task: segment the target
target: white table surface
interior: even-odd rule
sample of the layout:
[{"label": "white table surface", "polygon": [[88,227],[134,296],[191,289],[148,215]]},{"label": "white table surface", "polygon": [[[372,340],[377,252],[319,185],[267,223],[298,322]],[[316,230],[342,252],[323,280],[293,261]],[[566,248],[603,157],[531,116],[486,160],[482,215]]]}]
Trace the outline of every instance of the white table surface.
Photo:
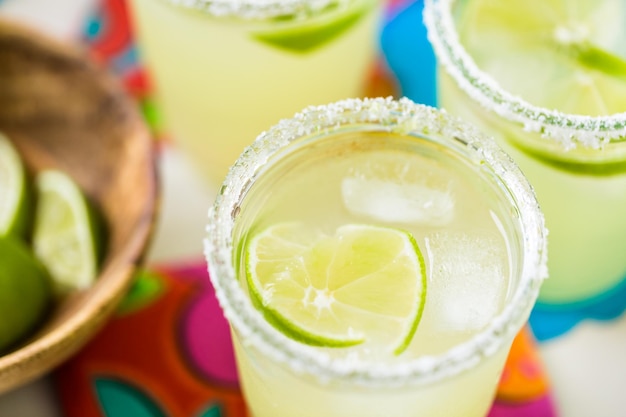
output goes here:
[{"label": "white table surface", "polygon": [[[540,351],[551,380],[552,391],[561,417],[626,417],[626,316],[618,320],[606,323],[594,322],[584,323],[568,334],[540,346]],[[162,158],[162,207],[154,241],[149,254],[149,261],[197,259],[202,253],[202,239],[206,214],[216,188],[201,183],[182,155],[173,149],[165,149]],[[77,39],[87,14],[96,0],[0,0],[0,14],[33,25],[55,37],[68,41]],[[35,382],[0,396],[0,417],[63,417],[48,378],[44,377]],[[177,241],[176,247],[167,246],[167,242]]]}]

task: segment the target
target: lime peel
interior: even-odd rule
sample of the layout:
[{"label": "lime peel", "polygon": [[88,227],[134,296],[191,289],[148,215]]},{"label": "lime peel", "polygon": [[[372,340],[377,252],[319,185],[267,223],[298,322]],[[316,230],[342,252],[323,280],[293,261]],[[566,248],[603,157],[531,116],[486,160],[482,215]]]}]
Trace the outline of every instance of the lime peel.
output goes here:
[{"label": "lime peel", "polygon": [[28,247],[19,239],[15,239],[9,236],[0,236],[0,253],[2,257],[0,264],[0,354],[25,338],[41,323],[51,303],[51,286],[49,274],[43,266],[35,258]]},{"label": "lime peel", "polygon": [[626,81],[626,61],[622,58],[603,49],[599,48],[587,41],[582,43],[570,45],[568,49],[572,57],[578,61],[582,65],[590,69],[602,72],[620,79]]},{"label": "lime peel", "polygon": [[[320,13],[319,17],[311,18],[311,22],[302,22],[294,17],[293,24],[289,24],[274,30],[253,33],[252,37],[259,41],[280,49],[296,53],[308,53],[332,41],[355,25],[367,12],[371,6],[370,1],[364,1],[362,5],[358,6],[351,4],[343,10],[334,10]],[[338,8],[343,7],[337,4],[332,4],[328,7]],[[275,25],[281,25],[280,21]]]},{"label": "lime peel", "polygon": [[412,320],[412,324],[402,343],[394,350],[394,355],[399,355],[407,349],[414,336],[422,317],[426,301],[427,281],[425,278],[427,275],[424,257],[413,235],[407,234],[418,258],[420,267],[420,274],[424,279],[421,280],[421,292],[424,296],[420,297],[419,302],[419,306],[416,312],[415,316]]}]

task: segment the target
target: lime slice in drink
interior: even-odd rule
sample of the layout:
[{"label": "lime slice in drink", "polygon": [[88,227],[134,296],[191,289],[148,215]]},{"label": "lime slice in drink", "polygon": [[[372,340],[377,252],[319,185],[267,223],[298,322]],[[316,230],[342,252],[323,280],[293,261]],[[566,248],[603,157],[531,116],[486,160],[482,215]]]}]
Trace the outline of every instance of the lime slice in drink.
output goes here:
[{"label": "lime slice in drink", "polygon": [[58,171],[50,170],[41,172],[36,179],[36,186],[38,193],[38,202],[35,215],[33,238],[33,247],[37,256],[49,270],[55,286],[55,292],[61,295],[73,290],[85,289],[93,283],[97,274],[101,235],[98,219],[95,212],[76,183],[67,175]]},{"label": "lime slice in drink", "polygon": [[0,133],[0,236],[9,234],[17,236],[26,237],[27,231],[30,221],[30,191],[25,169],[19,154],[8,139]]},{"label": "lime slice in drink", "polygon": [[251,239],[246,249],[245,259],[247,284],[253,301],[271,324],[291,338],[310,345],[328,347],[346,347],[366,343],[400,354],[407,348],[417,328],[424,307],[426,291],[426,279],[424,259],[414,239],[409,233],[391,228],[352,224],[339,227],[333,235],[328,235],[299,223],[283,223],[269,227]]},{"label": "lime slice in drink", "polygon": [[0,236],[0,354],[28,335],[41,321],[50,303],[51,295],[50,279],[45,269],[36,259],[25,244],[21,240],[6,236]]},{"label": "lime slice in drink", "polygon": [[256,32],[252,34],[255,39],[277,48],[296,53],[307,53],[334,40],[348,30],[363,17],[371,6],[369,1],[355,0],[347,6],[332,4],[331,10],[320,12],[320,15],[312,18],[299,19],[295,17],[290,21],[277,20],[275,24],[276,28],[268,31]]},{"label": "lime slice in drink", "polygon": [[494,77],[503,88],[535,105],[573,114],[596,116],[626,111],[624,100],[626,95],[626,4],[621,0],[505,0],[476,0],[466,2],[462,15],[459,30],[462,42],[479,67]]}]

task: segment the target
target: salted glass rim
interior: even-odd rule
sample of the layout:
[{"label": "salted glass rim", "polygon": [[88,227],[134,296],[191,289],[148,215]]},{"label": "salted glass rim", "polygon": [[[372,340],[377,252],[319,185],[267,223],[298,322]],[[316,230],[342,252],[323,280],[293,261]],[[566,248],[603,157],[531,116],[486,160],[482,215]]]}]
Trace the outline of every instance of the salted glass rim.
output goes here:
[{"label": "salted glass rim", "polygon": [[[205,242],[205,251],[210,276],[224,314],[244,345],[252,345],[264,354],[296,371],[312,375],[324,381],[340,380],[359,385],[389,386],[432,381],[459,373],[478,364],[483,357],[492,355],[512,339],[523,325],[539,291],[540,284],[547,275],[546,258],[547,257],[544,220],[531,186],[510,157],[499,148],[491,138],[487,138],[472,127],[440,110],[414,103],[408,99],[377,98],[373,99],[348,99],[321,106],[310,106],[290,119],[285,119],[258,137],[254,143],[243,152],[228,174],[209,213]],[[440,355],[424,356],[394,364],[358,362],[351,358],[333,358],[323,351],[300,343],[287,337],[264,320],[262,313],[255,308],[239,283],[233,265],[233,230],[242,199],[253,182],[256,174],[272,156],[300,137],[330,133],[347,125],[375,126],[383,131],[429,135],[458,140],[472,156],[489,166],[518,208],[522,258],[519,281],[510,301],[485,329],[466,342]]]},{"label": "salted glass rim", "polygon": [[356,2],[360,0],[152,0],[155,1],[161,1],[174,6],[194,11],[205,13],[212,16],[221,18],[226,17],[240,18],[246,20],[262,20],[275,18],[285,16],[305,16],[314,15],[331,5],[335,4],[340,5],[347,5]]},{"label": "salted glass rim", "polygon": [[472,57],[461,44],[456,30],[452,13],[452,6],[456,0],[425,0],[423,16],[428,38],[440,62],[461,88],[471,98],[487,109],[508,120],[521,124],[526,131],[537,132],[561,144],[567,149],[579,146],[598,149],[610,143],[623,142],[626,135],[626,112],[603,116],[591,116],[567,113],[534,105],[502,88],[494,78],[480,69]]}]

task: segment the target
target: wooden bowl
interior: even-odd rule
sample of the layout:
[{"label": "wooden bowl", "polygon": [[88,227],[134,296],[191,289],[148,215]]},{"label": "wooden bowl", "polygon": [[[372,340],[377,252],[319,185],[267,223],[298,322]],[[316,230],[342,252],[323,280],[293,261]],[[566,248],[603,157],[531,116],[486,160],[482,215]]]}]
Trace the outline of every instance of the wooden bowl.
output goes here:
[{"label": "wooden bowl", "polygon": [[39,331],[17,349],[0,357],[0,393],[14,388],[48,372],[78,350],[105,322],[132,283],[133,274],[144,255],[151,236],[158,206],[158,181],[155,145],[133,101],[129,99],[118,82],[90,60],[86,53],[10,22],[0,20],[0,129],[13,141],[32,173],[48,168],[60,169],[71,175],[102,213],[108,230],[108,246],[97,282],[90,288],[72,295],[57,305]]}]

